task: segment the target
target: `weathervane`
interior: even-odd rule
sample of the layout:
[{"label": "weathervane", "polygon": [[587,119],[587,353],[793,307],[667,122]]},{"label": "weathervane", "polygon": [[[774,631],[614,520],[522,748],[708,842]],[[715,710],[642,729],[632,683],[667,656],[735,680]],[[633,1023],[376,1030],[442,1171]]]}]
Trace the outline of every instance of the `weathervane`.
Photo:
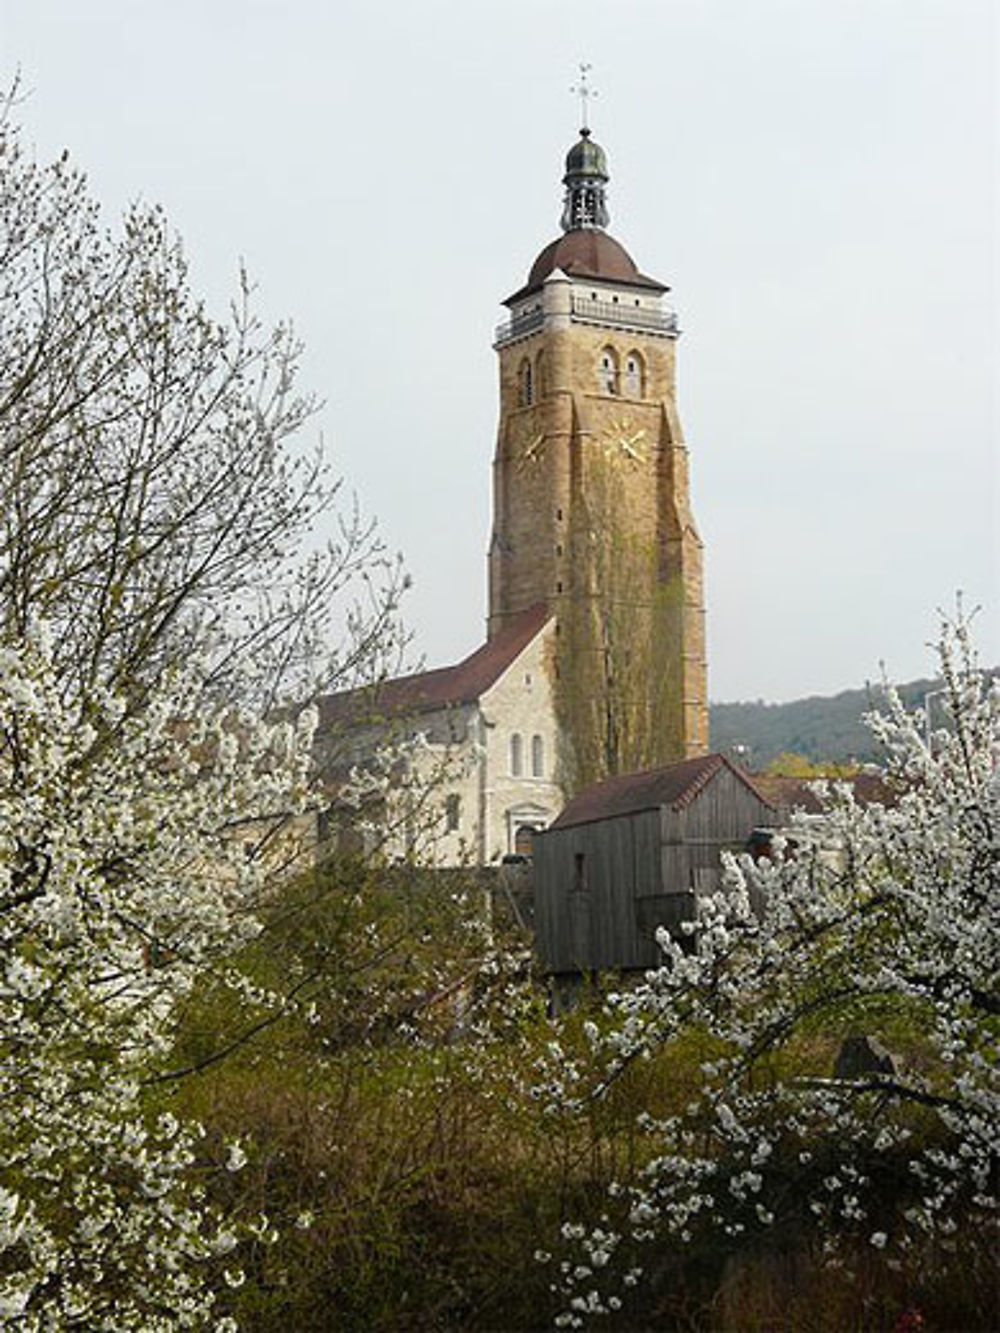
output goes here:
[{"label": "weathervane", "polygon": [[588,85],[588,76],[592,68],[591,64],[581,62],[579,66],[580,75],[578,84],[571,86],[570,92],[580,97],[581,106],[582,126],[582,132],[589,132],[587,100],[598,95],[597,91]]}]

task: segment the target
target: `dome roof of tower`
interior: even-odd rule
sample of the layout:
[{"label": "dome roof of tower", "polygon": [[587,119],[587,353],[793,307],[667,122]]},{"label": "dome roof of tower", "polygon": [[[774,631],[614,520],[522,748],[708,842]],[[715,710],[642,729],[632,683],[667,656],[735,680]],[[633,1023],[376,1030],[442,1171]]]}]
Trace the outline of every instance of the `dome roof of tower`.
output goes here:
[{"label": "dome roof of tower", "polygon": [[506,305],[536,291],[550,274],[560,269],[571,277],[600,279],[659,292],[670,290],[665,284],[639,272],[633,260],[623,246],[604,231],[595,229],[575,229],[565,233],[545,247],[534,261],[526,285],[505,300]]},{"label": "dome roof of tower", "polygon": [[565,164],[566,178],[581,176],[596,176],[606,181],[609,177],[605,152],[598,144],[591,139],[589,129],[582,129],[580,140],[573,146],[567,155]]}]

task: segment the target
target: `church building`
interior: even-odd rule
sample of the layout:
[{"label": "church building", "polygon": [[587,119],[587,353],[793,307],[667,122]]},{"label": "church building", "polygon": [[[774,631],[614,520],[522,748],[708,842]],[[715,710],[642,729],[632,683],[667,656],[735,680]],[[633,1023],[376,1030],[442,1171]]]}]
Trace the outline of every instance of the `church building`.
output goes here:
[{"label": "church building", "polygon": [[553,623],[547,608],[540,603],[511,618],[503,630],[457,664],[386,681],[369,689],[339,693],[320,700],[316,758],[336,797],[328,819],[348,830],[347,846],[355,845],[359,826],[367,828],[359,845],[370,851],[381,846],[391,860],[405,856],[436,865],[495,864],[505,856],[532,855],[534,835],[553,822],[565,802],[556,774],[558,747],[548,663],[551,656]]},{"label": "church building", "polygon": [[[355,693],[321,700],[320,748],[337,731],[355,736],[348,749],[356,766],[389,723],[396,738],[407,729],[422,740],[417,766],[427,774],[445,757],[457,767],[439,789],[435,859],[445,865],[466,857],[485,864],[530,850],[532,835],[552,823],[566,799],[588,783],[705,754],[709,742],[701,544],[690,508],[687,453],[676,407],[675,356],[678,329],[665,284],[641,272],[623,246],[608,233],[607,158],[585,125],[566,159],[561,235],[541,250],[522,285],[504,302],[510,315],[495,333],[499,364],[499,421],[493,467],[493,526],[488,559],[488,642],[461,663],[383,684],[374,711]],[[351,716],[381,719],[360,726]]]}]

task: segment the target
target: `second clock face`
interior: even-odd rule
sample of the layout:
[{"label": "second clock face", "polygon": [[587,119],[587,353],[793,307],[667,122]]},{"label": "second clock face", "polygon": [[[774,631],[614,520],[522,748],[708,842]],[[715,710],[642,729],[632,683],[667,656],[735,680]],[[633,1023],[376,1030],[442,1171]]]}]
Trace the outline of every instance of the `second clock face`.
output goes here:
[{"label": "second clock face", "polygon": [[513,422],[510,429],[510,458],[519,471],[529,470],[539,465],[544,457],[546,442],[545,432],[540,432],[533,423]]},{"label": "second clock face", "polygon": [[623,460],[634,465],[640,464],[646,461],[649,451],[649,443],[646,429],[639,426],[635,420],[623,415],[609,424],[598,437],[598,443],[606,458],[612,461]]}]

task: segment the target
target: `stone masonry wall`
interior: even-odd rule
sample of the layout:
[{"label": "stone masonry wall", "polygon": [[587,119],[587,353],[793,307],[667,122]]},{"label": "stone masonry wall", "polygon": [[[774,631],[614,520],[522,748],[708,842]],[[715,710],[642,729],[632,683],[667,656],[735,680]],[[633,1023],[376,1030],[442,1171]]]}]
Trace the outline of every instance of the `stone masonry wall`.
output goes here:
[{"label": "stone masonry wall", "polygon": [[[648,333],[550,320],[540,331],[500,348],[500,417],[494,469],[494,535],[490,554],[491,632],[509,615],[544,599],[557,614],[564,598],[590,594],[595,575],[581,560],[581,530],[611,542],[614,531],[659,552],[659,579],[680,585],[682,608],[675,637],[676,672],[682,681],[682,718],[677,719],[684,754],[702,753],[708,746],[702,551],[689,500],[687,456],[675,405],[675,341]],[[620,366],[618,394],[602,391],[599,364],[605,348],[612,348]],[[633,351],[643,359],[644,381],[641,397],[626,393],[625,364]],[[518,402],[521,369],[526,359],[532,363],[536,400],[528,406]],[[643,633],[640,613],[636,622],[637,633]]]}]

